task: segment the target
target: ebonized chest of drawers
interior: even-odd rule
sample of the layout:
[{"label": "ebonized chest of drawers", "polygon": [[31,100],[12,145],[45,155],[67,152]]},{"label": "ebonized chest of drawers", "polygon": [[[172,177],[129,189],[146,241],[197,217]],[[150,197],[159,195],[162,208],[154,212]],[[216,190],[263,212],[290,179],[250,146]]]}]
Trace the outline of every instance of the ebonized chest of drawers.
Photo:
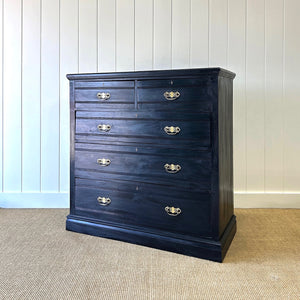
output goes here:
[{"label": "ebonized chest of drawers", "polygon": [[115,239],[221,262],[225,255],[236,231],[236,221],[233,210],[232,110],[232,85],[235,74],[220,68],[89,74],[71,74],[66,76],[70,81],[70,109],[71,139],[70,162],[70,211],[66,225],[67,230]]}]

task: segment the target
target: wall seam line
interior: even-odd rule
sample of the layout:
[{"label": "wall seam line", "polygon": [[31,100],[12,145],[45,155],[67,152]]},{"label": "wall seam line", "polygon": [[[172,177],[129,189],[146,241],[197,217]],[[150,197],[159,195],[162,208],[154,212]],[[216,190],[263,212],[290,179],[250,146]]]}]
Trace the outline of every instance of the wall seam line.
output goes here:
[{"label": "wall seam line", "polygon": [[42,192],[42,0],[40,0],[40,42],[40,46],[39,53],[40,55],[39,60],[40,66],[39,70],[40,80],[40,192]]},{"label": "wall seam line", "polygon": [[248,192],[248,154],[247,147],[248,143],[247,138],[247,131],[248,127],[247,122],[248,122],[247,117],[248,116],[247,109],[248,104],[247,85],[247,45],[248,41],[247,37],[248,11],[248,2],[249,1],[245,0],[245,47],[245,86],[244,90],[245,94],[245,153],[245,165],[246,169],[245,176],[245,191]]},{"label": "wall seam line", "polygon": [[4,149],[3,145],[4,145],[3,141],[4,133],[4,93],[4,0],[2,2],[2,59],[2,71],[1,69],[2,75],[2,100],[1,98],[2,104],[2,121],[1,119],[2,125],[2,129],[1,127],[2,133],[2,145],[1,143],[2,151],[2,158],[1,156],[2,162],[2,192],[4,192]]},{"label": "wall seam line", "polygon": [[59,187],[58,191],[61,192],[61,161],[60,163],[61,157],[61,0],[59,0],[59,4],[58,11],[59,9],[58,16],[58,45],[59,49],[58,66],[58,89],[59,103],[58,107],[59,113],[58,112],[59,118],[59,128],[58,133],[59,137],[58,141],[59,145],[58,158],[58,181]]},{"label": "wall seam line", "polygon": [[263,129],[264,136],[263,141],[264,139],[264,144],[263,142],[264,148],[264,155],[263,159],[264,159],[263,178],[264,179],[263,186],[263,190],[265,193],[266,189],[266,90],[267,70],[267,58],[266,39],[266,0],[264,0],[264,96],[263,98],[264,104],[263,106],[264,110],[263,114],[264,118],[264,131]]},{"label": "wall seam line", "polygon": [[210,65],[210,56],[211,44],[210,46],[211,40],[211,33],[210,18],[210,0],[208,0],[208,68]]},{"label": "wall seam line", "polygon": [[286,5],[285,0],[283,0],[283,32],[282,49],[283,53],[282,60],[282,69],[283,73],[282,84],[282,95],[281,104],[283,108],[282,119],[282,139],[283,143],[282,164],[282,190],[284,193],[285,189],[285,174],[286,170],[285,163],[285,149],[286,151],[285,142],[285,120],[286,122],[285,113],[286,109],[284,103],[285,98],[286,94],[285,86],[286,82]]},{"label": "wall seam line", "polygon": [[21,105],[20,110],[21,108],[21,192],[23,192],[23,149],[23,125],[23,20],[23,10],[24,0],[21,0],[21,75],[21,82],[20,86],[21,90],[21,98],[20,96]]}]

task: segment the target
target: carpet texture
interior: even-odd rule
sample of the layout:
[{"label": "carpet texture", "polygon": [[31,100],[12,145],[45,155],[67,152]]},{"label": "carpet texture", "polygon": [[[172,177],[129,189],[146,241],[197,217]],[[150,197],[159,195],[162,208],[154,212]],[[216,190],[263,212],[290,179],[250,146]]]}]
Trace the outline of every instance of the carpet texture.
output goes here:
[{"label": "carpet texture", "polygon": [[300,299],[300,210],[266,209],[236,209],[238,231],[223,263],[218,263],[112,240],[65,231],[65,218],[68,213],[67,209],[0,209],[0,299],[102,299],[126,299],[130,300],[137,299],[250,299]]}]

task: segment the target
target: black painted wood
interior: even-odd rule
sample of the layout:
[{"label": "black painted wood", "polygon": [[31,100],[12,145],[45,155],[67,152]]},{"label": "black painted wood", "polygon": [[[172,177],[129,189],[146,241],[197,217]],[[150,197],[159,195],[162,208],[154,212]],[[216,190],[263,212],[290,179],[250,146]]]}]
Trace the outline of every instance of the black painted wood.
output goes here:
[{"label": "black painted wood", "polygon": [[[232,146],[232,81],[235,74],[219,68],[201,69],[132,72],[97,74],[78,74],[66,75],[70,80],[71,124],[71,211],[67,221],[67,229],[97,236],[107,237],[222,262],[237,228],[233,213]],[[178,126],[182,129],[178,135],[168,136],[162,129],[166,126]],[[181,165],[181,170],[175,174],[168,174],[164,168],[165,163]],[[165,206],[181,208],[181,213],[177,216],[169,216],[165,210]],[[174,100],[167,100],[164,96],[165,91],[179,92],[181,96]],[[112,201],[106,207],[98,204],[97,197],[109,197]],[[97,165],[97,158],[107,158],[112,161],[107,167]],[[111,98],[106,100],[99,100],[96,96],[98,92],[110,92]],[[102,132],[97,129],[98,124],[108,124],[112,126],[110,132]]]},{"label": "black painted wood", "polygon": [[[167,113],[147,114],[130,112],[119,114],[115,112],[94,112],[78,111],[76,115],[76,133],[78,138],[82,135],[86,135],[85,140],[89,139],[94,140],[98,138],[102,140],[106,137],[115,136],[119,136],[128,137],[128,142],[133,137],[140,137],[140,143],[144,143],[143,139],[151,138],[154,143],[162,143],[167,140],[178,143],[186,144],[190,141],[196,143],[201,147],[210,147],[210,114],[199,113],[195,114],[191,113]],[[180,127],[180,132],[175,135],[170,135],[165,132],[164,128],[169,126]],[[108,125],[112,128],[108,131],[100,131],[97,126],[102,124]]]}]

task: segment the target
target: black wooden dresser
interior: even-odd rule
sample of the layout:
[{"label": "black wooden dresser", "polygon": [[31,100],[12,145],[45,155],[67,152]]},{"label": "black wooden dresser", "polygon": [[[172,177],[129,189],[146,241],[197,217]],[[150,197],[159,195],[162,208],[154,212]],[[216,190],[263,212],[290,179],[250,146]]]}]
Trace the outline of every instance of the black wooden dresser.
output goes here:
[{"label": "black wooden dresser", "polygon": [[225,255],[236,231],[236,221],[233,211],[233,169],[232,146],[232,88],[234,73],[218,68],[105,73],[95,74],[71,74],[66,76],[70,80],[71,138],[70,165],[70,211],[66,225],[67,230],[144,245],[188,255],[221,262]]}]

